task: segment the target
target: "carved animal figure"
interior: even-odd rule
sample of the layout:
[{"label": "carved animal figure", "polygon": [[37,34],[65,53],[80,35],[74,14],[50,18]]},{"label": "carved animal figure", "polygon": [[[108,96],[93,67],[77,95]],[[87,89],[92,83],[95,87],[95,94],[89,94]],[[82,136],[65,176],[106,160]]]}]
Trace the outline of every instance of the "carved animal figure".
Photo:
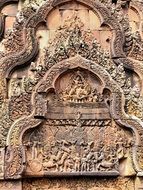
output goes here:
[{"label": "carved animal figure", "polygon": [[55,167],[57,171],[58,169],[58,162],[56,161],[60,160],[63,154],[63,152],[59,151],[55,157],[55,155],[51,155],[50,158],[51,159],[47,162],[44,162],[43,165],[44,168],[51,168]]},{"label": "carved animal figure", "polygon": [[117,162],[118,161],[114,162],[113,163],[114,159],[110,159],[109,161],[104,160],[106,161],[103,160],[101,163],[98,164],[97,169],[98,170],[100,170],[100,168],[107,169],[109,170],[113,168]]},{"label": "carved animal figure", "polygon": [[56,162],[54,164],[53,159],[51,159],[47,162],[44,162],[43,165],[44,168],[51,168],[55,167],[57,171],[58,165]]}]

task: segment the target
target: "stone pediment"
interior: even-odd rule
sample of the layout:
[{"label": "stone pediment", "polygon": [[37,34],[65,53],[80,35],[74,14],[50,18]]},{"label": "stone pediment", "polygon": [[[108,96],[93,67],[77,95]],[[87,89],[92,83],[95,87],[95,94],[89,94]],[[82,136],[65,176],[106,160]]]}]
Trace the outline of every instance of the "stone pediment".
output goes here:
[{"label": "stone pediment", "polygon": [[[127,169],[121,170],[122,167],[121,160],[126,160],[128,164],[133,165],[129,168],[133,176],[136,173],[133,167],[135,161],[131,154],[132,148],[132,135],[127,125],[122,119],[124,112],[122,112],[123,98],[121,89],[117,84],[110,76],[104,68],[97,63],[86,59],[79,56],[78,56],[65,60],[53,66],[38,83],[33,94],[33,104],[34,112],[29,116],[19,120],[18,122],[13,125],[9,133],[8,144],[24,144],[25,157],[27,161],[27,165],[25,168],[25,176],[31,176],[35,175],[38,176],[42,175],[49,176],[117,176],[122,172],[126,175],[128,175]],[[37,126],[39,129],[29,133],[28,130]],[[22,131],[15,130],[17,126],[24,130]],[[121,128],[120,124],[128,131],[127,133]],[[20,136],[22,137],[16,140],[12,137]],[[116,105],[120,105],[116,109],[112,110]],[[112,96],[113,101],[110,100]]]},{"label": "stone pediment", "polygon": [[106,190],[128,190],[135,190],[142,189],[143,179],[143,103],[142,99],[143,89],[143,70],[142,63],[143,59],[142,20],[142,3],[137,0],[133,3],[129,0],[58,0],[19,0],[0,0],[0,50],[0,100],[0,179],[0,189],[51,190]]}]

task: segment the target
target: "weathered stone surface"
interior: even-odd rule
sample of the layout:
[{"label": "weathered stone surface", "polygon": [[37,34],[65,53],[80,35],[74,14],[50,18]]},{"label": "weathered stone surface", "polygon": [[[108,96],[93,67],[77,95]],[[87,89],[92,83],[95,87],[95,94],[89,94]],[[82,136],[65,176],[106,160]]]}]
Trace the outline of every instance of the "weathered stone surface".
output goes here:
[{"label": "weathered stone surface", "polygon": [[78,0],[74,1],[66,0],[1,0],[0,5],[0,48],[0,154],[0,190],[67,190],[143,190],[143,73],[143,31],[142,27],[143,13],[143,5],[140,1],[120,0],[115,1],[105,0]]}]

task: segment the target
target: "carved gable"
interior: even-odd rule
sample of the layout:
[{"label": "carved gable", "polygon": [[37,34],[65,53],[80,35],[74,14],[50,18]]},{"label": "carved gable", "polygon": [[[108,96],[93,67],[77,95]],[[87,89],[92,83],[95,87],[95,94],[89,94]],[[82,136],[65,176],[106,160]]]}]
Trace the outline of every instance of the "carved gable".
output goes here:
[{"label": "carved gable", "polygon": [[142,8],[143,3],[137,0],[133,2],[129,0],[101,0],[97,1],[93,0],[24,0],[7,0],[0,3],[1,12],[0,19],[1,26],[0,37],[0,58],[0,176],[0,189],[32,190],[37,189],[77,190],[81,189],[88,190],[138,190],[143,188],[143,105],[142,96],[143,92],[142,41]]}]

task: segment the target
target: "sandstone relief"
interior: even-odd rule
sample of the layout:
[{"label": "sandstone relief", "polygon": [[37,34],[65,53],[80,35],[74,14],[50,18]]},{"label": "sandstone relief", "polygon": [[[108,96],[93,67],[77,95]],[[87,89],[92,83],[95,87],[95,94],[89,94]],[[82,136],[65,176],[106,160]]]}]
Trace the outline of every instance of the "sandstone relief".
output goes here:
[{"label": "sandstone relief", "polygon": [[5,190],[45,190],[49,189],[66,190],[143,190],[143,68],[142,64],[143,58],[143,29],[142,25],[143,13],[143,1],[135,0],[31,0],[1,0],[0,7],[0,112],[0,189]]}]

